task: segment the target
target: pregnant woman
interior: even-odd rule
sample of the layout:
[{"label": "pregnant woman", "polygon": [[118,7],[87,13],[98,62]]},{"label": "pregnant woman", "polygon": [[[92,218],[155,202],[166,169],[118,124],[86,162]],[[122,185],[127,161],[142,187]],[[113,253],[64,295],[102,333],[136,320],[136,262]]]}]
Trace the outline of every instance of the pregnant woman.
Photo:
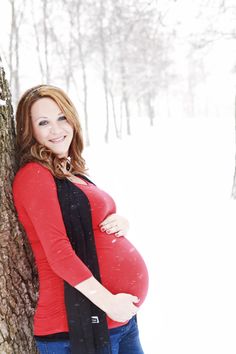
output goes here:
[{"label": "pregnant woman", "polygon": [[59,88],[49,85],[39,85],[26,91],[19,101],[16,114],[18,151],[21,165],[13,181],[13,195],[18,217],[25,230],[33,251],[39,275],[39,297],[34,317],[34,334],[38,350],[42,354],[144,354],[139,339],[136,312],[146,297],[148,286],[148,274],[144,261],[136,249],[125,237],[128,227],[128,221],[116,213],[116,205],[111,196],[97,186],[87,177],[85,163],[82,156],[83,144],[80,124],[75,107],[67,95]]}]

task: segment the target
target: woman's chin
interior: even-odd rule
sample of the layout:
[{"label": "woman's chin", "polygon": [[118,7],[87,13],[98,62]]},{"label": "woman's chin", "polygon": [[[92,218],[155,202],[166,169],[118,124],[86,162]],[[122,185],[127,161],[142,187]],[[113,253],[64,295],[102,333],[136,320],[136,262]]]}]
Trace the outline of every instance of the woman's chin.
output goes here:
[{"label": "woman's chin", "polygon": [[55,149],[51,149],[54,154],[59,158],[67,158],[68,156],[68,151],[59,151]]}]

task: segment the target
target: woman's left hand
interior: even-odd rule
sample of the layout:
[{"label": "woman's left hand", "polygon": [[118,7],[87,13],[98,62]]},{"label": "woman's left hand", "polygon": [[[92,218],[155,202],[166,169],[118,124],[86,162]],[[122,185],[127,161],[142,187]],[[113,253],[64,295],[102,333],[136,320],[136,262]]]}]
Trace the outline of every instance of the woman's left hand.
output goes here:
[{"label": "woman's left hand", "polygon": [[105,232],[109,234],[114,234],[118,237],[122,236],[126,236],[127,233],[129,228],[129,223],[127,219],[126,218],[115,213],[110,215],[105,219],[104,219],[102,223],[99,225],[102,232]]}]

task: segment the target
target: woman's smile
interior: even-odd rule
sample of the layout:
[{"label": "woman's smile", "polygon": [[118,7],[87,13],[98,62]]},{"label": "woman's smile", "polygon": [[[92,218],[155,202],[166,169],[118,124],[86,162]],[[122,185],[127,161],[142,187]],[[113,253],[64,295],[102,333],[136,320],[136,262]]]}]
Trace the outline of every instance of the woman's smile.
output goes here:
[{"label": "woman's smile", "polygon": [[44,97],[35,102],[31,107],[31,111],[33,131],[34,138],[41,144],[47,147],[51,150],[60,158],[64,157],[68,157],[69,152],[69,148],[73,137],[73,127],[69,123],[66,117],[57,104],[57,103],[50,98]]},{"label": "woman's smile", "polygon": [[64,136],[59,138],[53,139],[49,140],[54,143],[60,143],[64,141],[66,137],[67,136]]}]

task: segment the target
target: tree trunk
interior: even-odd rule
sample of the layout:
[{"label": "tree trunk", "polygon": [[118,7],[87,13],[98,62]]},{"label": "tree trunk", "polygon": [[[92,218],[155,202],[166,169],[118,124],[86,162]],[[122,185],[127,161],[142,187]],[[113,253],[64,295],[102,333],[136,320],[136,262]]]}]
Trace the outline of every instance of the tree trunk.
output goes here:
[{"label": "tree trunk", "polygon": [[123,125],[123,102],[121,98],[120,102],[120,106],[119,104],[120,108],[120,130],[119,128],[120,134],[120,138],[122,137]]},{"label": "tree trunk", "polygon": [[35,305],[37,298],[37,273],[33,257],[30,246],[26,241],[26,237],[18,221],[12,198],[12,189],[11,187],[14,175],[18,167],[15,156],[15,130],[11,100],[11,96],[2,65],[0,60],[0,171],[0,214],[1,218],[0,223],[0,296],[0,354],[37,354],[32,333],[32,319]]},{"label": "tree trunk", "polygon": [[47,0],[44,0],[43,3],[43,27],[44,45],[44,55],[45,61],[46,83],[49,84],[50,84],[50,74],[49,61],[49,57],[48,53],[49,49],[48,30],[48,4]]},{"label": "tree trunk", "polygon": [[[127,91],[126,78],[126,74],[124,64],[123,56],[121,56],[120,63],[121,76],[122,90],[122,99],[124,104],[126,116],[126,130],[128,135],[131,135],[130,116],[129,101]],[[122,49],[122,53],[123,55],[123,51]]]},{"label": "tree trunk", "polygon": [[20,90],[19,83],[19,32],[20,22],[19,20],[18,22],[16,17],[20,15],[21,17],[21,14],[17,14],[17,12],[15,6],[15,2],[16,1],[12,0],[10,1],[11,9],[11,28],[10,37],[9,54],[10,58],[9,59],[10,84],[11,87],[14,87],[14,97],[18,97],[19,95]]},{"label": "tree trunk", "polygon": [[[234,199],[236,199],[236,153],[235,156],[235,167],[234,171],[233,184],[232,188],[231,197]],[[235,117],[234,118],[235,120],[234,124],[235,122],[235,128],[234,126],[235,130],[234,132],[235,136],[235,143],[236,141],[236,95],[235,97],[235,108],[234,113]]]},{"label": "tree trunk", "polygon": [[81,1],[77,2],[77,12],[76,10],[77,16],[77,24],[78,44],[79,58],[81,65],[82,72],[83,90],[83,94],[84,100],[83,104],[84,110],[85,130],[85,141],[86,147],[90,145],[89,135],[88,116],[88,84],[87,80],[86,61],[84,55],[82,46],[83,40],[83,36],[81,32],[81,23],[80,25],[81,19],[81,11],[80,6],[81,8]]},{"label": "tree trunk", "polygon": [[115,103],[114,96],[111,89],[110,88],[109,92],[111,100],[112,109],[114,124],[116,137],[119,138],[121,138],[120,129],[118,127],[117,121],[117,117]]},{"label": "tree trunk", "polygon": [[148,92],[146,96],[146,103],[148,116],[150,121],[150,125],[153,126],[154,126],[154,120],[155,114],[154,109],[154,105],[153,101],[154,102],[151,92]]},{"label": "tree trunk", "polygon": [[37,22],[35,18],[35,14],[34,5],[31,1],[31,15],[33,19],[33,25],[35,42],[36,49],[37,55],[38,63],[40,70],[41,78],[41,82],[44,82],[44,77],[45,77],[43,65],[41,58],[40,47],[40,43],[41,41],[40,36],[40,32],[38,29]]},{"label": "tree trunk", "polygon": [[106,114],[106,123],[105,138],[105,142],[108,143],[109,135],[109,106],[108,91],[109,93],[108,86],[108,75],[107,56],[107,52],[105,40],[104,35],[104,31],[103,18],[105,18],[105,12],[104,5],[102,0],[100,0],[100,36],[101,52],[102,56],[103,72],[103,83],[105,100]]}]

